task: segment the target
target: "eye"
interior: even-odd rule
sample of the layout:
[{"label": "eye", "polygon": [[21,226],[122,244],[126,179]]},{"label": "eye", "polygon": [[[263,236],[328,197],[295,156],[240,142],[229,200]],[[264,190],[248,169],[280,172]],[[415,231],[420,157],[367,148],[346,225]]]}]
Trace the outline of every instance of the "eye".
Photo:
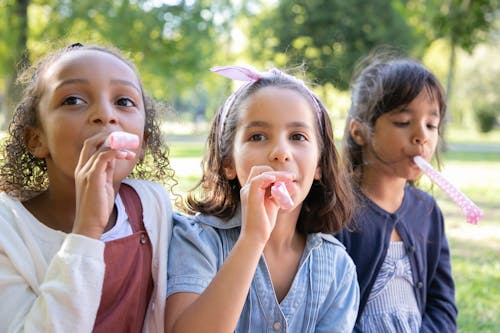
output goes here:
[{"label": "eye", "polygon": [[304,134],[300,133],[295,133],[290,136],[291,141],[292,140],[299,141],[306,141],[307,139],[307,138]]},{"label": "eye", "polygon": [[407,127],[409,125],[409,121],[394,121],[393,124],[397,127],[404,128],[402,127]]},{"label": "eye", "polygon": [[129,99],[131,98],[121,97],[123,98],[119,98],[116,103],[117,105],[127,107],[131,107],[136,106],[136,105],[133,100]]},{"label": "eye", "polygon": [[438,127],[438,125],[433,124],[429,124],[428,123],[427,128],[431,130],[436,130]]},{"label": "eye", "polygon": [[249,140],[250,141],[261,141],[265,140],[265,136],[264,135],[260,133],[258,133],[250,135]]},{"label": "eye", "polygon": [[75,105],[84,104],[85,102],[84,100],[78,97],[74,96],[69,96],[63,100],[62,105]]}]

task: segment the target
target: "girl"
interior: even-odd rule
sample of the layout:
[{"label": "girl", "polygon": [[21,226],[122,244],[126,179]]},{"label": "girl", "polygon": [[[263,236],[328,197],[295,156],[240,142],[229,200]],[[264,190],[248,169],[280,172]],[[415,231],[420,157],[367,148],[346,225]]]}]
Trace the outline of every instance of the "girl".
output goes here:
[{"label": "girl", "polygon": [[[264,332],[270,330],[285,332],[350,332],[354,324],[358,303],[358,290],[354,265],[340,244],[331,234],[340,230],[350,218],[352,193],[343,175],[334,144],[332,127],[328,113],[321,101],[298,79],[274,69],[265,73],[258,73],[248,68],[234,66],[213,69],[227,77],[249,81],[229,97],[219,111],[212,125],[207,144],[207,154],[204,161],[204,173],[197,192],[191,192],[187,201],[188,212],[199,213],[193,217],[174,215],[174,231],[169,254],[168,295],[166,310],[166,332]],[[292,207],[281,209],[270,188],[277,182],[284,182],[293,202]]]},{"label": "girl", "polygon": [[355,216],[352,230],[344,230],[338,236],[355,262],[361,295],[359,312],[355,332],[455,332],[457,311],[454,298],[454,284],[451,273],[449,249],[444,230],[443,216],[435,200],[429,195],[414,187],[413,182],[422,174],[412,159],[418,154],[429,161],[433,157],[444,122],[446,108],[444,91],[435,76],[419,63],[410,59],[387,58],[380,53],[366,59],[367,64],[355,78],[352,88],[352,102],[344,137],[345,150],[343,155],[358,186],[361,207]]},{"label": "girl", "polygon": [[[110,332],[160,332],[163,326],[166,285],[166,250],[171,231],[171,208],[168,194],[160,184],[141,180],[125,180],[129,175],[157,179],[173,177],[166,150],[162,145],[155,110],[145,96],[134,66],[113,49],[75,44],[50,55],[39,63],[29,75],[23,98],[16,110],[5,145],[0,177],[0,253],[0,332]],[[140,144],[136,150],[114,150],[102,144],[113,131],[125,131],[138,136]],[[145,155],[152,158],[154,170],[143,163]]]}]

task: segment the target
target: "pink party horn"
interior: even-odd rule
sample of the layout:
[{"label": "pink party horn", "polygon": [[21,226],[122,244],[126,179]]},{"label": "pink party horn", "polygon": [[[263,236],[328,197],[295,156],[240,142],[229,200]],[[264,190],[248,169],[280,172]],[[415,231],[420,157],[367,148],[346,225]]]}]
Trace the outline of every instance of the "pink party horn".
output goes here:
[{"label": "pink party horn", "polygon": [[286,187],[284,182],[276,182],[271,188],[271,194],[274,199],[278,202],[279,206],[283,209],[288,209],[292,208],[294,204]]},{"label": "pink party horn", "polygon": [[439,187],[465,212],[468,223],[477,224],[483,217],[483,213],[478,206],[477,206],[464,194],[438,171],[432,168],[432,167],[425,159],[420,156],[415,156],[414,161],[421,170]]},{"label": "pink party horn", "polygon": [[105,147],[109,147],[115,150],[125,150],[136,149],[139,145],[139,138],[137,135],[125,132],[120,131],[116,131],[109,134],[103,145]]}]

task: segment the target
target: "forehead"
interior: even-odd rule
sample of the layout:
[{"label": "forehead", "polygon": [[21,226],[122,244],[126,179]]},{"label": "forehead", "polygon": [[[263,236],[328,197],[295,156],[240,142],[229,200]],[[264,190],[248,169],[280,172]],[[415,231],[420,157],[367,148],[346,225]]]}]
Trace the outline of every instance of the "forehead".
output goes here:
[{"label": "forehead", "polygon": [[311,104],[311,101],[300,92],[291,88],[271,87],[265,87],[260,89],[246,99],[243,104],[240,117],[255,115],[262,117],[272,117],[277,115],[281,116],[284,121],[295,117],[301,118],[302,121],[314,121],[315,117],[315,112]]},{"label": "forehead", "polygon": [[114,78],[126,79],[135,83],[139,86],[139,80],[134,70],[126,63],[121,59],[114,55],[100,50],[88,50],[73,50],[62,55],[49,65],[44,74],[44,79],[53,78],[80,77],[80,76],[93,78],[98,75],[107,75]]}]

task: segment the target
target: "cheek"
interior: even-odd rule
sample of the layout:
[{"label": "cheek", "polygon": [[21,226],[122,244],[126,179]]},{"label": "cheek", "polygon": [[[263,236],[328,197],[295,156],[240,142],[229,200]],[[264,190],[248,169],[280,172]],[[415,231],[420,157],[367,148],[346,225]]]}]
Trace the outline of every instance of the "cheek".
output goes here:
[{"label": "cheek", "polygon": [[235,172],[240,184],[241,185],[243,186],[246,182],[248,178],[250,171],[252,167],[253,166],[257,164],[255,159],[247,158],[249,157],[243,154],[238,157],[235,161]]}]

